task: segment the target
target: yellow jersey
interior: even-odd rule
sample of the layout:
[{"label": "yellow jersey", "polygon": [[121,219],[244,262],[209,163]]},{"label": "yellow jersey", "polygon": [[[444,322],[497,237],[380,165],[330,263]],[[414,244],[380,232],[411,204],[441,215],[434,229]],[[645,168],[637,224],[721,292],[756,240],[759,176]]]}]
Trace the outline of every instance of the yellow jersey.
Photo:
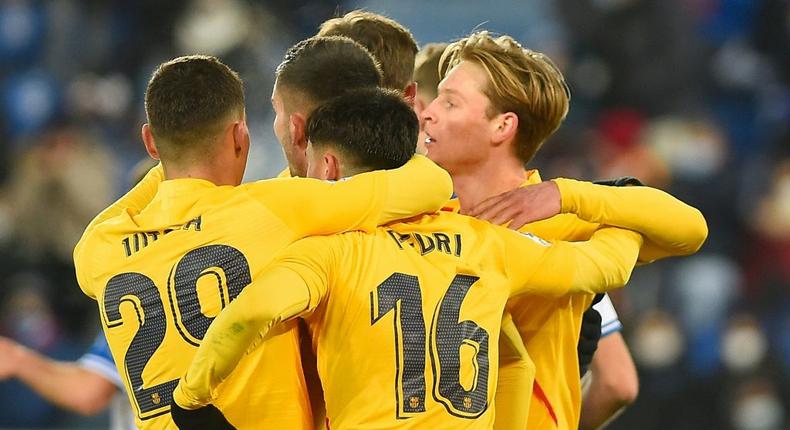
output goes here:
[{"label": "yellow jersey", "polygon": [[[506,309],[511,315],[528,353],[527,362],[535,368],[534,384],[511,387],[510,380],[524,381],[523,361],[514,360],[500,368],[500,374],[508,377],[500,383],[501,398],[496,399],[503,409],[497,408],[497,429],[525,428],[515,397],[528,410],[527,429],[577,430],[581,408],[581,392],[577,348],[582,315],[591,304],[594,295],[586,294],[570,294],[565,296],[552,298],[531,296],[522,296],[509,301]],[[609,187],[559,178],[557,182],[562,198],[562,213],[551,218],[525,225],[519,230],[550,240],[578,241],[587,239],[604,224],[632,229],[643,234],[644,243],[640,251],[639,262],[647,262],[674,255],[687,255],[698,250],[707,236],[707,226],[700,212],[667,194],[648,187]],[[538,171],[530,170],[523,186],[541,182]],[[458,210],[459,206],[456,199],[444,206],[448,210]],[[527,389],[532,392],[532,398],[526,403],[522,400]]]},{"label": "yellow jersey", "polygon": [[[136,424],[143,429],[173,428],[169,413],[173,389],[185,371],[215,316],[256,278],[277,253],[300,237],[357,229],[372,231],[376,225],[438,209],[452,192],[448,174],[423,157],[416,157],[400,169],[363,174],[337,183],[300,178],[267,180],[238,186],[220,186],[198,179],[179,179],[161,182],[161,168],[156,168],[135,189],[91,223],[74,252],[79,287],[89,296],[97,300],[106,337],[136,414]],[[292,323],[282,326],[240,364],[239,371],[217,389],[217,405],[232,424],[241,429],[266,428],[310,429],[313,425],[300,362],[298,332]],[[419,201],[406,191],[416,175],[426,180]]]},{"label": "yellow jersey", "polygon": [[589,242],[554,244],[468,217],[445,212],[378,228],[373,234],[355,233],[303,239],[289,247],[264,274],[219,316],[211,328],[174,397],[181,406],[192,408],[206,404],[214,397],[213,390],[234,366],[256,335],[278,322],[300,315],[306,319],[311,333],[326,404],[328,429],[375,428],[379,429],[434,428],[459,429],[491,429],[494,423],[493,410],[498,368],[498,342],[502,314],[508,297],[521,294],[544,294],[557,297],[573,292],[598,292],[624,285],[641,245],[641,236],[631,231],[611,228],[598,230]]}]

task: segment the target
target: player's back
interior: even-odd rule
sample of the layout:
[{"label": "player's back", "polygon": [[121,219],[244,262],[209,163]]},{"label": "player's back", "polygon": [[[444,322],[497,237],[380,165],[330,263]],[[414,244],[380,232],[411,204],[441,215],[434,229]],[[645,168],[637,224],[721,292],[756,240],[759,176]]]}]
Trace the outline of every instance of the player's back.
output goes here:
[{"label": "player's back", "polygon": [[[505,243],[490,224],[456,214],[443,213],[380,228],[372,235],[349,233],[331,238],[310,238],[314,247],[325,247],[333,240],[339,241],[333,267],[324,301],[308,319],[318,358],[319,373],[325,393],[329,423],[332,429],[361,428],[491,428],[493,420],[492,402],[497,374],[498,338],[504,305],[511,292]],[[510,236],[517,233],[499,229]]]},{"label": "player's back", "polygon": [[[115,360],[124,376],[139,428],[163,429],[173,426],[168,412],[173,389],[186,370],[211,321],[228,302],[237,296],[270,261],[274,254],[298,238],[292,228],[257,198],[252,198],[249,187],[218,187],[201,180],[182,179],[164,182],[152,203],[135,217],[127,213],[100,224],[84,244],[79,264],[88,274],[80,281],[83,288],[94,286],[97,290],[88,292],[97,298],[105,331]],[[245,358],[236,372],[221,385],[217,393],[217,406],[237,428],[309,428],[311,420],[300,363],[297,331],[288,323]]]}]

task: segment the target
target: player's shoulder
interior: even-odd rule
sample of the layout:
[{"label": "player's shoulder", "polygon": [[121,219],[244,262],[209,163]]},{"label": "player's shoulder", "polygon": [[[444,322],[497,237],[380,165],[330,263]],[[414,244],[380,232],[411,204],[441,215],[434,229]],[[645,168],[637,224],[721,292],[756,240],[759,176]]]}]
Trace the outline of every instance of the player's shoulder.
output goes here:
[{"label": "player's shoulder", "polygon": [[236,187],[235,192],[243,193],[267,207],[277,207],[292,206],[303,199],[315,198],[318,191],[322,185],[331,181],[322,181],[317,179],[297,177],[278,177],[246,183]]},{"label": "player's shoulder", "polygon": [[128,212],[124,212],[120,214],[103,221],[93,226],[88,230],[84,231],[73,251],[73,259],[75,267],[78,272],[89,269],[91,261],[95,260],[96,256],[103,255],[102,249],[113,242],[113,238],[117,236],[122,228],[130,222],[131,216]]}]

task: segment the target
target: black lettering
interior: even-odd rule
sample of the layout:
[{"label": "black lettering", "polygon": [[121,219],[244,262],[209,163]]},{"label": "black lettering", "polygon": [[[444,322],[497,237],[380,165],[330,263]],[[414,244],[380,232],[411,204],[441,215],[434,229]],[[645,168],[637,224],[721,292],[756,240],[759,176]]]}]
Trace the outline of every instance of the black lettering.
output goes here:
[{"label": "black lettering", "polygon": [[144,233],[137,233],[142,237],[143,243],[143,247],[147,247],[148,245],[148,239],[147,234],[143,232]]},{"label": "black lettering", "polygon": [[461,235],[459,234],[454,234],[456,246],[455,253],[456,258],[461,256],[462,243],[461,240]]},{"label": "black lettering", "polygon": [[137,234],[136,233],[133,235],[134,241],[134,252],[139,252],[140,248],[139,238]]},{"label": "black lettering", "polygon": [[131,256],[132,252],[130,246],[130,242],[128,237],[127,237],[122,240],[122,242],[127,257]]},{"label": "black lettering", "polygon": [[[433,251],[436,247],[436,246],[433,240],[430,236],[423,236],[414,232],[414,236],[419,245],[420,249],[421,255],[425,255]],[[425,240],[428,244],[426,245]]]},{"label": "black lettering", "polygon": [[198,217],[191,220],[186,224],[183,226],[183,230],[188,230],[190,227],[194,225],[195,229],[195,231],[201,231],[202,217],[203,216],[198,216]]},{"label": "black lettering", "polygon": [[154,231],[155,232],[148,232],[147,234],[151,236],[153,240],[154,241],[158,240],[159,233]]},{"label": "black lettering", "polygon": [[390,235],[397,245],[402,251],[403,247],[401,244],[402,243],[396,233],[391,230],[387,230],[387,233]]},{"label": "black lettering", "polygon": [[450,248],[450,237],[443,233],[433,233],[436,240],[437,249],[441,252],[443,252],[449,255],[452,255],[452,252]]}]

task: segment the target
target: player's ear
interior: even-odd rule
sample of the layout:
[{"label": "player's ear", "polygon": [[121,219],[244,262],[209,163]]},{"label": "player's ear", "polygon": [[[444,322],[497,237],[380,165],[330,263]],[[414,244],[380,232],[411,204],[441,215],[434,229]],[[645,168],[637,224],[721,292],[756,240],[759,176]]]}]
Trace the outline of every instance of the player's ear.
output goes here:
[{"label": "player's ear", "polygon": [[341,168],[340,161],[333,153],[328,151],[323,155],[326,172],[325,179],[332,180],[338,180],[342,178],[342,172]]},{"label": "player's ear", "polygon": [[292,142],[296,150],[302,152],[306,151],[307,146],[306,131],[306,126],[307,118],[302,114],[297,112],[289,115],[289,125]]},{"label": "player's ear", "polygon": [[492,125],[494,129],[492,137],[492,141],[497,145],[514,139],[518,130],[519,120],[518,116],[512,112],[506,112],[498,115]]},{"label": "player's ear", "polygon": [[412,81],[405,87],[403,92],[404,94],[404,98],[409,105],[413,107],[415,103],[417,92],[417,82]]},{"label": "player's ear", "polygon": [[142,127],[141,133],[145,148],[150,157],[156,160],[160,159],[159,155],[152,132],[149,125],[146,122]]},{"label": "player's ear", "polygon": [[250,140],[248,128],[246,124],[246,121],[242,119],[234,123],[232,132],[233,136],[234,146],[235,153],[237,157],[243,154],[248,152],[249,148]]}]

